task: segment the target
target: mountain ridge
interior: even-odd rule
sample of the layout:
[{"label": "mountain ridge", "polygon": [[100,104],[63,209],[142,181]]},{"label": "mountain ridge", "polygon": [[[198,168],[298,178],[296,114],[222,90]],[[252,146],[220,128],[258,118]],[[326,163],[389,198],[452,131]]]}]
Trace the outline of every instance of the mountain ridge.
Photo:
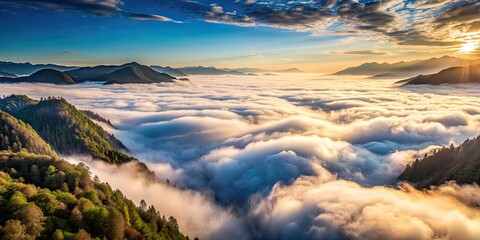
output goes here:
[{"label": "mountain ridge", "polygon": [[372,75],[387,74],[387,73],[396,75],[403,77],[413,76],[423,74],[431,74],[442,70],[451,67],[466,65],[473,65],[480,62],[479,60],[462,59],[445,55],[439,58],[432,58],[424,60],[416,60],[407,62],[403,61],[392,63],[380,63],[374,62],[364,63],[358,66],[349,67],[333,74],[336,75]]},{"label": "mountain ridge", "polygon": [[225,70],[214,67],[195,66],[193,67],[188,67],[176,68],[176,69],[189,75],[245,75],[245,73],[235,70]]},{"label": "mountain ridge", "polygon": [[160,73],[164,73],[174,77],[185,77],[189,75],[175,68],[169,67],[171,66],[164,66],[166,67],[151,65],[149,67],[155,70]]},{"label": "mountain ridge", "polygon": [[36,83],[48,83],[61,85],[76,84],[75,80],[66,74],[62,72],[52,69],[43,69],[34,73],[29,76],[12,78],[8,77],[0,77],[0,82],[13,83],[25,82]]},{"label": "mountain ridge", "polygon": [[132,161],[136,159],[125,154],[129,150],[116,137],[109,133],[65,100],[60,98],[47,98],[37,102],[23,95],[13,95],[0,100],[0,110],[6,111],[14,117],[30,125],[38,134],[58,152],[65,155],[78,154],[87,154],[110,163],[122,163]]},{"label": "mountain ridge", "polygon": [[33,73],[43,69],[53,69],[59,71],[65,71],[77,68],[79,67],[74,66],[66,66],[54,64],[32,64],[28,62],[22,63],[18,63],[7,61],[0,61],[0,71],[1,71],[17,75],[29,75],[33,74]]},{"label": "mountain ridge", "polygon": [[160,73],[148,67],[136,63],[132,63],[124,67],[116,70],[110,73],[93,78],[94,81],[106,81],[105,85],[106,84],[126,84],[131,83],[144,84],[153,83],[172,82],[175,78],[169,75],[164,73]]},{"label": "mountain ridge", "polygon": [[451,84],[474,83],[480,83],[480,64],[475,65],[471,65],[458,67],[453,67],[445,69],[437,73],[433,74],[425,75],[421,75],[411,78],[397,82],[396,84],[411,85],[421,85],[426,84],[430,85]]},{"label": "mountain ridge", "polygon": [[26,124],[22,121],[17,119],[6,112],[0,110],[0,151],[4,150],[15,152],[19,152],[24,150],[33,153],[43,155],[47,155],[55,157],[57,156],[50,146],[50,145],[46,143],[30,125]]},{"label": "mountain ridge", "polygon": [[11,73],[0,71],[0,77],[7,77],[14,78],[18,76],[16,75]]}]

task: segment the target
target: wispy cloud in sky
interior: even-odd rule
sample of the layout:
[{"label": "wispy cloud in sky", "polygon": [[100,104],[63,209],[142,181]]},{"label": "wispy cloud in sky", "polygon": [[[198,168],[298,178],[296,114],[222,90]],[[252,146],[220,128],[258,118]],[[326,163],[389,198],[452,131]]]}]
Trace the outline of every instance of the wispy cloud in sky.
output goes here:
[{"label": "wispy cloud in sky", "polygon": [[412,45],[448,46],[457,45],[469,33],[474,32],[478,33],[480,22],[478,15],[480,11],[480,3],[471,0],[435,1],[419,0],[415,1],[399,0],[371,1],[343,0],[299,1],[287,1],[281,0],[267,1],[263,0],[253,1],[222,1],[214,4],[209,1],[166,0],[159,3],[148,12],[132,12],[125,8],[124,3],[119,0],[67,0],[63,1],[43,0],[34,1],[30,0],[10,1],[0,0],[3,4],[25,5],[36,8],[57,11],[71,11],[102,16],[119,16],[139,20],[149,20],[178,22],[161,14],[173,11],[181,13],[180,17],[187,19],[197,19],[202,21],[243,26],[262,26],[311,32],[318,35],[332,34],[351,35],[368,35],[372,38],[380,39],[384,38],[399,45]]},{"label": "wispy cloud in sky", "polygon": [[169,0],[171,8],[179,9],[190,16],[194,16],[205,21],[244,26],[264,26],[289,29],[300,31],[308,31],[319,35],[332,34],[355,35],[368,35],[378,39],[384,38],[400,45],[414,45],[449,46],[458,44],[459,39],[452,38],[451,33],[455,31],[459,34],[470,32],[478,23],[479,3],[470,1],[424,1],[420,0],[415,2],[400,0],[372,1],[360,1],[352,0],[338,1],[334,0],[312,1],[237,1],[230,3],[214,4],[190,1],[173,1]]},{"label": "wispy cloud in sky", "polygon": [[0,0],[0,3],[18,5],[24,5],[36,8],[46,9],[59,12],[66,11],[73,11],[102,16],[121,16],[134,19],[141,20],[171,21],[178,22],[166,17],[160,15],[143,13],[136,13],[125,11],[120,7],[123,3],[119,0],[64,0],[60,1],[52,0],[24,0],[16,1]]},{"label": "wispy cloud in sky", "polygon": [[330,53],[337,54],[356,55],[385,55],[389,54],[389,53],[385,51],[369,50],[353,50],[351,51],[334,52],[330,52]]}]

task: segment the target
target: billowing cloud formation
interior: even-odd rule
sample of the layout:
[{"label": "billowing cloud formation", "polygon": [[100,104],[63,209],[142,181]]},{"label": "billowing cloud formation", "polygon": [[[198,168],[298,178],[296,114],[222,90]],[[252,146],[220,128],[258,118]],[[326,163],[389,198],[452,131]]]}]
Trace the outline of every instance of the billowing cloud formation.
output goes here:
[{"label": "billowing cloud formation", "polygon": [[60,1],[54,0],[24,0],[16,1],[0,0],[0,3],[32,6],[30,7],[46,9],[56,11],[64,11],[68,10],[73,11],[77,11],[90,14],[102,16],[122,16],[134,19],[141,20],[173,21],[172,19],[162,16],[154,14],[138,13],[133,13],[122,10],[119,6],[123,4],[121,0],[64,0]]},{"label": "billowing cloud formation", "polygon": [[99,176],[100,180],[108,182],[111,187],[115,189],[119,189],[129,198],[138,204],[143,198],[149,205],[153,205],[159,210],[161,214],[167,217],[174,216],[181,227],[181,231],[193,238],[198,237],[204,239],[224,239],[224,236],[229,236],[235,239],[247,239],[247,234],[241,219],[237,217],[229,210],[218,206],[207,197],[197,192],[186,190],[181,190],[165,184],[147,181],[143,174],[139,173],[138,168],[132,164],[127,164],[119,166],[109,165],[97,160],[93,160],[89,157],[75,156],[71,156],[66,158],[66,160],[75,164],[82,162],[87,164],[92,174]]},{"label": "billowing cloud formation", "polygon": [[206,21],[244,26],[265,26],[290,29],[301,31],[309,31],[319,35],[328,34],[342,34],[349,35],[356,34],[372,36],[378,39],[387,39],[401,45],[426,45],[445,46],[458,44],[458,36],[453,37],[451,33],[461,34],[462,36],[471,35],[472,29],[466,29],[478,20],[478,3],[464,0],[446,1],[427,1],[419,0],[415,1],[399,0],[373,1],[341,0],[301,1],[285,1],[281,0],[269,1],[250,1],[246,2],[240,1],[225,2],[223,6],[202,1],[169,1],[171,9],[178,9],[188,15],[202,19]]},{"label": "billowing cloud formation", "polygon": [[[169,179],[171,183],[214,204],[205,215],[231,208],[239,218],[240,232],[245,231],[248,238],[287,238],[294,234],[316,239],[322,231],[330,237],[375,238],[374,232],[365,232],[333,217],[328,225],[328,214],[337,209],[346,209],[345,216],[359,216],[358,209],[376,209],[375,201],[384,203],[391,208],[391,213],[402,212],[401,218],[386,218],[400,226],[403,220],[418,221],[415,212],[402,209],[403,203],[409,200],[410,194],[415,205],[404,205],[413,209],[426,207],[427,202],[443,202],[445,188],[426,193],[396,188],[396,178],[407,163],[439,146],[462,142],[466,139],[479,135],[480,107],[480,89],[479,85],[392,87],[393,80],[370,80],[316,75],[290,76],[190,76],[191,82],[145,85],[105,85],[89,83],[72,86],[57,86],[45,84],[1,84],[0,94],[21,93],[38,98],[52,95],[65,97],[80,109],[90,109],[110,119],[118,129],[108,129],[123,141],[136,157],[147,163],[162,181]],[[419,223],[417,231],[397,230],[403,236],[412,237],[421,230],[425,234],[433,233],[443,236],[456,226],[449,222],[436,228],[430,225],[441,218],[428,215]],[[322,205],[314,200],[304,201],[308,194],[314,194],[317,190],[333,198],[334,193],[326,191],[338,185],[339,195],[351,198],[340,202],[337,208]],[[463,193],[468,189],[476,196],[476,186],[460,187],[448,184],[448,194],[468,205],[473,205]],[[276,201],[289,192],[299,200],[278,206]],[[227,227],[210,227],[201,236],[209,236],[228,228],[230,220],[225,222]],[[270,208],[280,209],[281,216],[262,214]],[[464,227],[475,221],[474,215],[465,215]],[[414,201],[418,194],[425,194],[424,203]],[[389,196],[392,202],[382,202],[378,196]],[[159,210],[167,214],[175,213],[162,210],[161,203],[157,202]],[[450,213],[452,205],[448,205],[442,213]],[[361,215],[372,222],[378,218]],[[138,199],[143,192],[132,192]],[[379,228],[379,234],[386,234],[387,230]],[[184,221],[185,227],[196,228]],[[303,207],[313,211],[304,213]],[[363,199],[364,194],[373,198]],[[298,187],[304,181],[305,188]]]},{"label": "billowing cloud formation", "polygon": [[[432,190],[420,191],[408,185],[403,185],[398,189],[380,187],[365,188],[353,182],[312,177],[298,178],[295,183],[288,187],[276,185],[269,196],[252,202],[253,207],[250,217],[256,220],[255,225],[263,235],[262,239],[412,239],[478,239],[480,235],[480,211],[474,207],[479,205],[478,198],[472,202],[472,197],[480,195],[480,189],[477,185],[462,187],[452,184],[448,184]],[[464,201],[465,197],[470,200]]]}]

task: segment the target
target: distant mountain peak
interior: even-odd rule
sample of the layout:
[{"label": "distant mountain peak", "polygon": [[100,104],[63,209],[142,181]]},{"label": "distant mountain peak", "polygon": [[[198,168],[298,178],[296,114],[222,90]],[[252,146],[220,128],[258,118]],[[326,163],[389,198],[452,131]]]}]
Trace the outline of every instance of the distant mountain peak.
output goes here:
[{"label": "distant mountain peak", "polygon": [[36,72],[28,77],[29,81],[38,82],[54,83],[59,84],[74,84],[75,82],[71,77],[64,73],[53,69],[43,69]]},{"label": "distant mountain peak", "polygon": [[122,66],[144,66],[139,63],[134,61],[132,62],[121,65]]},{"label": "distant mountain peak", "polygon": [[40,83],[63,84],[74,84],[76,83],[74,79],[66,74],[62,72],[52,69],[43,69],[36,72],[31,75],[26,77],[10,78],[9,77],[5,78],[0,78],[0,82],[9,82],[13,83],[18,82],[25,82]]},{"label": "distant mountain peak", "polygon": [[384,63],[380,64],[375,62],[369,63],[364,63],[360,65],[353,67],[349,67],[336,73],[336,75],[376,75],[384,73],[391,73],[403,77],[410,77],[421,74],[431,74],[442,70],[446,68],[465,65],[471,65],[480,63],[480,60],[471,60],[458,58],[445,55],[438,58],[435,57],[424,60],[418,60],[406,62],[404,61],[392,63]]},{"label": "distant mountain peak", "polygon": [[176,69],[189,75],[245,75],[245,73],[235,70],[231,70],[219,69],[215,67],[209,66],[208,67],[202,66],[196,66],[192,67],[188,67],[178,68]]},{"label": "distant mountain peak", "polygon": [[282,70],[277,71],[277,72],[290,73],[303,73],[303,71],[295,67],[291,68],[290,68]]},{"label": "distant mountain peak", "polygon": [[53,64],[48,63],[46,64],[33,64],[29,62],[22,63],[18,63],[6,61],[0,61],[0,71],[9,73],[17,75],[29,75],[43,69],[52,69],[60,71],[64,71],[71,70],[77,68],[77,67],[68,66],[64,66]]},{"label": "distant mountain peak", "polygon": [[397,82],[397,84],[414,85],[427,84],[432,85],[436,85],[448,83],[450,84],[471,83],[480,83],[480,64],[475,65],[471,65],[455,67],[451,67],[443,70],[437,73],[428,75],[419,75],[415,77]]},{"label": "distant mountain peak", "polygon": [[167,74],[158,72],[149,67],[143,65],[129,64],[108,74],[103,75],[96,78],[98,80],[102,81],[106,81],[106,84],[117,84],[140,83],[151,83],[172,82],[175,78]]},{"label": "distant mountain peak", "polygon": [[168,66],[163,67],[161,66],[156,66],[152,65],[149,67],[160,73],[164,73],[174,77],[184,77],[189,75],[183,72],[178,69],[172,68],[174,67]]}]

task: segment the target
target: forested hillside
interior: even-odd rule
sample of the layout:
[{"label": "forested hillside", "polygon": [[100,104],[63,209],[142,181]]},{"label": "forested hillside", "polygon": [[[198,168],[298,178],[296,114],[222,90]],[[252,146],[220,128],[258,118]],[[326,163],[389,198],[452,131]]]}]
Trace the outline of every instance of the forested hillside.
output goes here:
[{"label": "forested hillside", "polygon": [[38,103],[39,102],[32,99],[25,95],[18,95],[14,94],[9,96],[4,96],[4,97],[0,99],[0,110],[11,113],[12,112],[19,110],[27,106],[34,105]]},{"label": "forested hillside", "polygon": [[52,156],[31,154],[26,152],[13,153],[9,151],[0,151],[0,229],[1,239],[23,240],[27,239],[80,239],[84,240],[93,239],[189,239],[179,231],[175,218],[162,216],[153,206],[147,207],[146,203],[142,201],[139,208],[118,190],[112,190],[109,185],[92,179],[86,166],[81,164],[77,166],[72,165],[65,161]]},{"label": "forested hillside", "polygon": [[[173,217],[165,218],[152,206],[148,207],[143,200],[138,207],[118,190],[114,191],[109,185],[91,177],[87,167],[82,164],[75,166],[61,159],[57,155],[31,126],[5,112],[0,111],[0,239],[18,240],[41,239],[70,239],[74,240],[103,239],[189,239],[179,231],[177,221]],[[68,116],[69,112],[61,111],[61,115]],[[73,144],[70,142],[65,142],[65,147]],[[46,119],[45,125],[52,127],[49,123]],[[73,141],[69,138],[64,138],[64,141]],[[50,111],[53,109],[44,109],[40,111]],[[54,99],[64,104],[62,100]],[[44,100],[38,104],[45,104]],[[147,173],[145,177],[152,177]],[[75,123],[68,121],[70,125]],[[147,168],[139,163],[141,167]]]},{"label": "forested hillside", "polygon": [[112,123],[111,123],[109,119],[107,119],[92,111],[88,110],[81,110],[82,113],[86,116],[93,120],[100,122],[102,122],[108,125],[113,128],[115,128]]},{"label": "forested hillside", "polygon": [[418,187],[423,188],[433,185],[439,185],[450,180],[454,180],[460,183],[475,183],[480,184],[480,137],[474,138],[476,139],[466,141],[458,147],[454,147],[453,145],[436,150],[432,155],[427,155],[422,159],[417,159],[412,163],[408,165],[404,171],[399,177],[399,179],[409,181],[413,183]]},{"label": "forested hillside", "polygon": [[46,142],[27,124],[13,117],[6,112],[0,111],[0,150],[6,150],[14,152],[18,152],[24,150],[32,153],[48,155],[52,156],[56,156],[56,154]]},{"label": "forested hillside", "polygon": [[63,99],[50,97],[37,102],[25,96],[19,95],[13,95],[0,100],[0,110],[8,111],[14,116],[32,126],[44,140],[48,143],[59,153],[67,155],[78,154],[90,155],[96,158],[101,159],[110,163],[122,163],[131,161],[135,159],[121,152],[125,152],[129,150],[114,136],[105,131],[102,127],[95,123],[72,105]]}]

